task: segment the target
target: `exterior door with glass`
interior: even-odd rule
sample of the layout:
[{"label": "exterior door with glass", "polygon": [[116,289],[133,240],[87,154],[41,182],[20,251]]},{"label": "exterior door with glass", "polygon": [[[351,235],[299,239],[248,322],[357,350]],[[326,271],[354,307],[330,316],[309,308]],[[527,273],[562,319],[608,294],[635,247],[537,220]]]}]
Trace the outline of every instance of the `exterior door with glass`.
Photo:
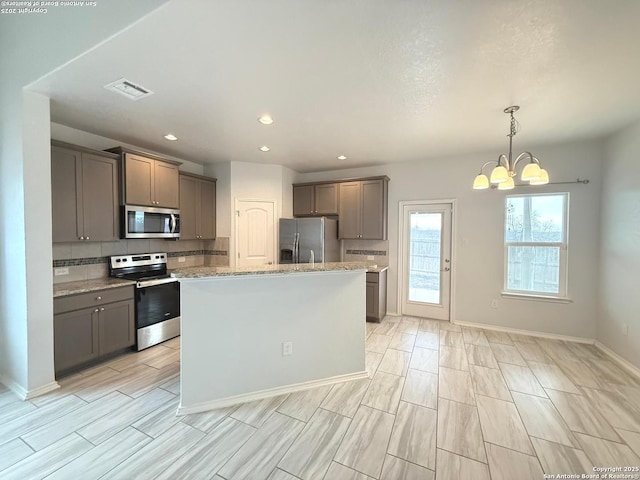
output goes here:
[{"label": "exterior door with glass", "polygon": [[408,203],[408,202],[402,206],[403,229],[402,234],[402,314],[450,321],[451,259],[452,204]]}]

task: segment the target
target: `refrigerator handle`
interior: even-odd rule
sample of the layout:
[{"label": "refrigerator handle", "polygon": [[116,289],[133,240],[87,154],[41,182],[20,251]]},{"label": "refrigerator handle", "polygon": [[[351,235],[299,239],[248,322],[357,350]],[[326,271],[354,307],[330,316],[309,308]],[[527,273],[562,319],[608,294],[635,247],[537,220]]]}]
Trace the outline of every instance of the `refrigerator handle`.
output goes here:
[{"label": "refrigerator handle", "polygon": [[295,233],[294,237],[293,258],[293,263],[297,264],[298,262],[299,264],[299,233]]}]

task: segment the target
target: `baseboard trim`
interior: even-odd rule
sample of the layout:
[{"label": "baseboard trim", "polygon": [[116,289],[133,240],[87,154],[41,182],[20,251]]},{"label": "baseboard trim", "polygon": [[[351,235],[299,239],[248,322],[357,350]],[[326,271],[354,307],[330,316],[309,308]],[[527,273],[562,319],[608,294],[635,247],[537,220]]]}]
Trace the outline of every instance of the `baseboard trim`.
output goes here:
[{"label": "baseboard trim", "polygon": [[60,385],[55,381],[32,390],[27,390],[10,377],[0,374],[0,383],[4,384],[8,388],[14,392],[17,396],[23,400],[28,400],[60,388]]},{"label": "baseboard trim", "polygon": [[610,357],[617,363],[626,370],[630,373],[634,375],[638,378],[640,378],[640,369],[621,356],[599,341],[595,341],[595,346]]},{"label": "baseboard trim", "polygon": [[366,378],[368,378],[368,373],[365,371],[355,373],[335,376],[322,379],[263,390],[200,403],[189,407],[179,406],[176,414],[179,416],[207,411],[262,399],[277,396],[329,385]]},{"label": "baseboard trim", "polygon": [[552,334],[543,332],[497,326],[479,323],[454,320],[450,323],[461,326],[465,326],[509,333],[526,335],[549,339],[569,341],[573,342],[590,344],[594,344],[595,340],[594,339],[556,334]]}]

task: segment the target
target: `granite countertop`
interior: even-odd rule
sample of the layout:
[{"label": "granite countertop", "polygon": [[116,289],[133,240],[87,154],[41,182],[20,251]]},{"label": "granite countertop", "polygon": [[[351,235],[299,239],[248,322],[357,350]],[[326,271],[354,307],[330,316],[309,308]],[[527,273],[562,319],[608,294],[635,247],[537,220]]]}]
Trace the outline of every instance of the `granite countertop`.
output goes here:
[{"label": "granite countertop", "polygon": [[322,272],[333,271],[366,270],[370,267],[366,262],[329,262],[325,263],[268,265],[245,267],[191,267],[173,270],[171,276],[177,278],[201,278],[221,276],[231,276],[280,274],[313,272],[318,271]]},{"label": "granite countertop", "polygon": [[388,269],[388,265],[368,265],[367,268],[367,272],[372,273],[378,273]]},{"label": "granite countertop", "polygon": [[102,278],[69,282],[59,283],[53,285],[53,294],[54,298],[59,297],[90,292],[131,285],[135,285],[135,281],[105,277],[107,278]]}]

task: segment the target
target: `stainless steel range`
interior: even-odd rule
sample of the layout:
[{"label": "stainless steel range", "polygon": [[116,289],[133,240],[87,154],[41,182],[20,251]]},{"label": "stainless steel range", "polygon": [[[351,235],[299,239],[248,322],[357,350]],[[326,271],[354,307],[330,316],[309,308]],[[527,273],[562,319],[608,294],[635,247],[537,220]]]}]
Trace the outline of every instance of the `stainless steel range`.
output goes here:
[{"label": "stainless steel range", "polygon": [[136,281],[135,300],[137,339],[137,350],[141,350],[169,339],[180,335],[180,287],[177,279],[171,278],[167,271],[167,253],[151,253],[110,257],[110,277],[127,279]]}]

